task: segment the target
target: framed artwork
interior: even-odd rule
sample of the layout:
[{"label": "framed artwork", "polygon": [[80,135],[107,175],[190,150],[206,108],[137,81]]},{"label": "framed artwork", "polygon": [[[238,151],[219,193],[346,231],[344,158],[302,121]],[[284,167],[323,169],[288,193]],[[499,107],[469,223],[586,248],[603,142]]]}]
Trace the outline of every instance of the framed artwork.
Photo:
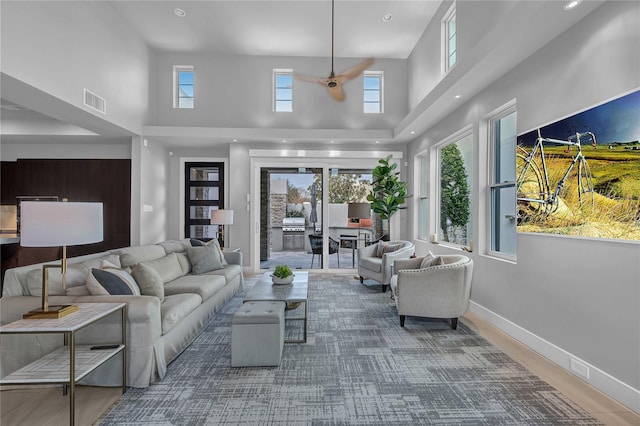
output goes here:
[{"label": "framed artwork", "polygon": [[640,91],[636,91],[569,117],[519,135],[516,156],[517,228],[519,232],[546,233],[608,239],[640,240]]}]

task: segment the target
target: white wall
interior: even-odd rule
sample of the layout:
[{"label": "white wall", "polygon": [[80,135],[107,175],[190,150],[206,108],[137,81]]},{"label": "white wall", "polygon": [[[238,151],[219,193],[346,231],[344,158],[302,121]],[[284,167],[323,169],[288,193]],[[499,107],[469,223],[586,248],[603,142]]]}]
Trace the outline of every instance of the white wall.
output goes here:
[{"label": "white wall", "polygon": [[140,216],[140,244],[151,244],[167,240],[167,228],[170,206],[168,194],[170,181],[169,170],[169,159],[167,149],[162,145],[149,138],[142,138],[142,144],[140,150],[140,204],[139,208]]},{"label": "white wall", "polygon": [[106,119],[137,134],[147,118],[149,85],[149,51],[133,28],[126,26],[118,14],[105,2],[17,2],[2,2],[1,27],[2,72],[81,109],[88,110],[83,104],[83,87],[107,99],[107,114]]},{"label": "white wall", "polygon": [[[325,58],[211,55],[199,56],[180,54],[158,54],[152,75],[155,82],[155,118],[153,124],[161,126],[197,126],[241,128],[343,129],[392,129],[407,113],[406,61],[402,60],[380,59],[368,69],[384,71],[384,86],[393,90],[385,89],[385,114],[364,114],[362,101],[363,91],[362,76],[344,84],[345,102],[336,102],[329,95],[327,89],[317,84],[294,80],[294,111],[290,113],[276,113],[272,111],[272,72],[274,68],[292,69],[298,73],[327,78],[330,71],[330,62]],[[173,109],[173,65],[193,65],[195,74],[195,109]],[[347,68],[362,60],[337,58],[335,68],[337,72]]]},{"label": "white wall", "polygon": [[[432,145],[467,125],[473,125],[476,149],[474,153],[474,230],[475,251],[471,254],[475,263],[472,296],[476,311],[508,332],[533,343],[534,347],[567,369],[572,356],[591,365],[591,383],[637,411],[640,409],[640,244],[629,242],[518,233],[517,264],[487,256],[487,187],[486,183],[487,135],[484,119],[491,112],[514,99],[517,103],[518,134],[627,93],[640,87],[640,28],[637,24],[640,5],[634,2],[607,2],[583,20],[521,63],[425,133],[410,145],[409,157],[429,149]],[[452,251],[443,247],[416,240],[417,253]],[[412,207],[410,220],[415,224],[416,210]]]}]

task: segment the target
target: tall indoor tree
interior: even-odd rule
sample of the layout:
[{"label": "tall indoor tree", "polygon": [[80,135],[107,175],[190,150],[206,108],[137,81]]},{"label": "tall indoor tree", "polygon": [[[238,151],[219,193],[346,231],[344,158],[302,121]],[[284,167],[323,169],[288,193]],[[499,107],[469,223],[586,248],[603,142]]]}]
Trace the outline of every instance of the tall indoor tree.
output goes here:
[{"label": "tall indoor tree", "polygon": [[[372,188],[366,199],[371,203],[371,207],[374,212],[379,215],[381,219],[387,221],[387,229],[390,234],[390,219],[398,210],[407,208],[402,204],[412,195],[407,195],[407,182],[401,181],[399,177],[400,172],[396,171],[397,163],[391,163],[392,155],[390,155],[385,158],[378,161],[379,165],[374,168],[372,172],[373,179]],[[381,239],[389,240],[389,234],[384,234]]]}]

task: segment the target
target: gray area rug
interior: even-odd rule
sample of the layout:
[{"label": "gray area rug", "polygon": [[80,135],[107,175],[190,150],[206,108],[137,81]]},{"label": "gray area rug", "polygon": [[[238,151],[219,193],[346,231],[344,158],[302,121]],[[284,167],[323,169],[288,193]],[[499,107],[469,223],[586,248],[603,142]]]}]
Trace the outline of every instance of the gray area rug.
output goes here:
[{"label": "gray area rug", "polygon": [[[397,425],[442,424],[476,425],[489,424],[512,425],[594,425],[600,423],[553,388],[461,323],[455,332],[446,320],[408,317],[403,330],[389,292],[381,293],[379,285],[364,286],[351,275],[311,275],[309,287],[309,334],[307,344],[286,344],[280,366],[263,368],[230,368],[231,316],[242,301],[242,293],[234,298],[215,316],[195,342],[169,366],[164,380],[145,389],[130,389],[97,423],[104,425],[312,425]],[[300,333],[302,322],[289,321],[286,333]],[[247,288],[256,282],[257,276],[247,280]]]}]

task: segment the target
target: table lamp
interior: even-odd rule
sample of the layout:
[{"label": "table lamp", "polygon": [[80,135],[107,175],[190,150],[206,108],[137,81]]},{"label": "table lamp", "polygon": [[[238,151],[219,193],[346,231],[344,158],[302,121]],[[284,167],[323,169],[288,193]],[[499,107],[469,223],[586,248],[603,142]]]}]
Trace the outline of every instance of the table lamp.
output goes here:
[{"label": "table lamp", "polygon": [[359,222],[358,229],[358,240],[360,240],[360,231],[361,227],[360,223],[360,219],[370,218],[371,214],[371,207],[370,203],[358,202],[353,203],[348,203],[348,210],[347,214],[348,218],[357,218]]},{"label": "table lamp", "polygon": [[59,318],[78,310],[78,306],[70,305],[48,305],[48,268],[61,268],[62,287],[66,290],[66,274],[67,270],[66,247],[103,241],[103,203],[75,202],[34,202],[22,201],[20,205],[20,245],[26,247],[49,247],[62,246],[62,258],[60,264],[51,264],[43,265],[42,282],[42,307],[24,314],[22,318]]},{"label": "table lamp", "polygon": [[220,245],[223,249],[225,241],[224,236],[224,225],[233,225],[233,216],[234,210],[229,210],[219,209],[217,210],[211,210],[211,224],[219,225],[219,239]]}]

